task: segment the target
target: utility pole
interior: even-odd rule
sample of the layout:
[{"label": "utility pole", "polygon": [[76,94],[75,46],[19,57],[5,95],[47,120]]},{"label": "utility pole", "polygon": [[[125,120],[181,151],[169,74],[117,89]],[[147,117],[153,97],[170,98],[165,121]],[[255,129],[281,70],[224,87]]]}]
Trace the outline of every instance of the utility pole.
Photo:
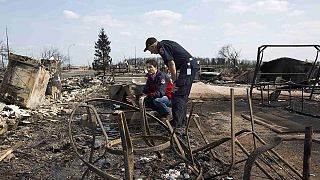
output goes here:
[{"label": "utility pole", "polygon": [[136,46],[135,49],[135,69],[137,65],[136,62],[137,64],[136,57]]},{"label": "utility pole", "polygon": [[72,46],[75,46],[75,44],[71,44],[70,46],[69,44],[68,51],[68,62],[69,60],[68,69],[72,68],[71,67],[71,61],[69,51]]},{"label": "utility pole", "polygon": [[136,52],[136,45],[135,47],[135,63],[134,68],[135,66],[134,73],[136,73],[137,65]]},{"label": "utility pole", "polygon": [[8,39],[7,26],[6,28],[6,39],[7,43],[6,41],[7,45],[7,54],[8,56],[7,57],[9,61],[9,39]]}]

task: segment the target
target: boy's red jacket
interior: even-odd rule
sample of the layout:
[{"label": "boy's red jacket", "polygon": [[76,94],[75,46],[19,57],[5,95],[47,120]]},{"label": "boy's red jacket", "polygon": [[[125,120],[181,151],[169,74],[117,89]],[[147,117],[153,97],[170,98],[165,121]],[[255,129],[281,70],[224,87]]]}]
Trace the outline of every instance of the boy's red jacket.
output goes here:
[{"label": "boy's red jacket", "polygon": [[168,97],[170,99],[172,99],[172,92],[173,84],[168,75],[167,74],[160,71],[156,71],[158,72],[153,76],[147,75],[148,77],[146,84],[143,90],[143,93],[147,94],[148,97],[153,98],[160,98],[164,96],[164,95]]}]

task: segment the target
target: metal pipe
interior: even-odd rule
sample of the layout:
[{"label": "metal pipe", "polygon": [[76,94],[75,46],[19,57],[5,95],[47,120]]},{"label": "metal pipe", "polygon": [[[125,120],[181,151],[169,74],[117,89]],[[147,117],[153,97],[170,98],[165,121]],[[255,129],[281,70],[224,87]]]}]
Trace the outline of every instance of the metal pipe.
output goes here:
[{"label": "metal pipe", "polygon": [[[301,178],[302,178],[302,174],[299,172],[291,165],[282,157],[274,150],[272,149],[269,151],[271,152],[278,158],[286,165],[297,175]],[[268,144],[260,137],[254,132],[252,133],[254,133],[256,138],[264,145]]]},{"label": "metal pipe", "polygon": [[234,102],[234,89],[232,88],[230,89],[231,103],[231,136],[230,134],[231,138],[231,159],[230,170],[232,169],[235,163],[235,121],[234,123],[235,119],[235,115]]},{"label": "metal pipe", "polygon": [[303,113],[304,107],[304,87],[302,87],[302,92],[301,105],[301,110]]},{"label": "metal pipe", "polygon": [[[251,125],[251,129],[253,133],[254,131],[254,123],[253,114],[252,103],[251,99],[252,100],[248,87],[247,89],[247,93],[249,108],[250,115]],[[254,145],[254,149],[256,149],[256,142],[254,134],[252,134],[253,138]]]},{"label": "metal pipe", "polygon": [[[254,162],[257,166],[268,178],[273,180],[274,178],[264,169],[260,163],[255,161],[256,162]],[[248,156],[251,154],[245,149],[245,147],[238,141],[236,141],[236,143],[244,153]]]},{"label": "metal pipe", "polygon": [[124,112],[120,111],[116,111],[115,113],[117,114],[119,118],[118,119],[119,126],[121,138],[121,142],[124,156],[125,172],[125,176],[126,180],[133,180],[134,170],[134,160],[133,147],[132,143],[128,129],[127,123],[124,114]]},{"label": "metal pipe", "polygon": [[303,179],[305,180],[309,180],[310,178],[311,160],[311,155],[312,141],[312,137],[313,131],[312,126],[310,126],[305,128],[305,135],[304,148],[303,165]]},{"label": "metal pipe", "polygon": [[291,80],[289,83],[289,106],[292,110],[292,100],[291,87]]}]

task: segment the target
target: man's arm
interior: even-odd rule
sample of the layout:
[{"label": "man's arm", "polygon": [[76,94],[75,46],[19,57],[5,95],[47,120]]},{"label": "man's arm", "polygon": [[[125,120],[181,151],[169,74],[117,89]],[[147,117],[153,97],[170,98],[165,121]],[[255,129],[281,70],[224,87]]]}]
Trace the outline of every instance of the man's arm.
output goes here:
[{"label": "man's arm", "polygon": [[171,74],[171,77],[173,81],[176,81],[177,77],[176,76],[177,71],[176,73],[176,68],[175,64],[173,60],[169,60],[171,61],[168,61],[168,67]]}]

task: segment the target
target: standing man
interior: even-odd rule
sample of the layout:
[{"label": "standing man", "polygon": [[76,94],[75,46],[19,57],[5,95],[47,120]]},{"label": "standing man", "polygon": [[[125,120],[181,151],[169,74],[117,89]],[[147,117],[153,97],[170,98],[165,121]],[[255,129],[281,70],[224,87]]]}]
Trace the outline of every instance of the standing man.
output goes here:
[{"label": "standing man", "polygon": [[168,68],[171,74],[171,77],[173,81],[174,85],[173,93],[172,104],[173,126],[177,127],[181,126],[184,122],[186,117],[187,105],[188,98],[192,85],[195,75],[199,68],[199,65],[189,52],[185,50],[182,46],[177,43],[173,41],[167,40],[157,41],[157,38],[151,37],[146,40],[146,46],[144,52],[148,50],[153,54],[160,54],[165,64]]},{"label": "standing man", "polygon": [[173,85],[168,75],[165,73],[158,70],[158,64],[155,60],[151,59],[146,61],[147,69],[147,81],[145,86],[143,90],[143,93],[147,95],[145,102],[146,107],[149,107],[155,110],[159,113],[160,117],[166,119],[170,117],[171,115],[171,110],[169,107],[171,106],[172,92]]}]

